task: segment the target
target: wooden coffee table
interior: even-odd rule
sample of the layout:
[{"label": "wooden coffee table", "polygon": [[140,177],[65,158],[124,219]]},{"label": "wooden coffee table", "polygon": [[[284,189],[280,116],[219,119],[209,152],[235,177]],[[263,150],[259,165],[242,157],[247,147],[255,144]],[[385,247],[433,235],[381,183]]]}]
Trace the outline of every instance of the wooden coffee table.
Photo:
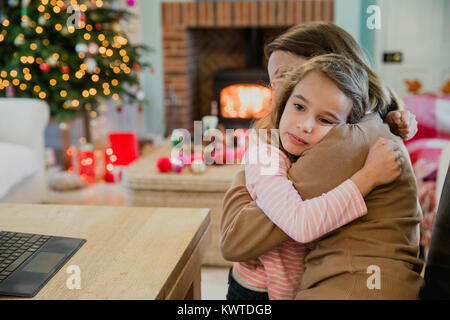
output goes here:
[{"label": "wooden coffee table", "polygon": [[168,140],[166,143],[154,149],[152,153],[139,159],[124,170],[122,182],[126,190],[125,201],[128,206],[186,207],[199,208],[209,208],[211,212],[212,234],[212,242],[204,261],[204,265],[217,266],[231,266],[230,262],[223,259],[219,249],[220,226],[220,220],[223,198],[231,183],[233,176],[241,165],[207,165],[204,174],[193,174],[189,167],[185,167],[181,173],[172,172],[160,173],[156,167],[157,159],[163,156],[171,157],[171,145]]},{"label": "wooden coffee table", "polygon": [[[175,208],[141,208],[94,206],[33,205],[23,204],[0,204],[0,222],[1,230],[81,238],[88,240],[54,276],[33,299],[201,299],[200,269],[211,238],[209,209]],[[67,282],[71,274],[66,269],[72,265],[78,266],[80,271],[81,289],[68,289]]]}]

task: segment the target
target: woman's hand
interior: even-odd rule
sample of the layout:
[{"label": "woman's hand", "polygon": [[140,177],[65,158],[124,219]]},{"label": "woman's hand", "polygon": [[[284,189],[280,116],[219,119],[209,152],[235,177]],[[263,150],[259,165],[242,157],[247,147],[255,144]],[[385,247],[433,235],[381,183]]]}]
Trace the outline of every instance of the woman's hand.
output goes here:
[{"label": "woman's hand", "polygon": [[394,142],[390,140],[379,138],[370,150],[363,168],[353,175],[351,179],[358,187],[363,197],[367,195],[371,190],[377,186],[389,183],[395,180],[400,174],[402,164],[404,160],[398,145]]},{"label": "woman's hand", "polygon": [[417,132],[417,123],[416,118],[414,114],[406,110],[399,110],[397,111],[392,111],[388,113],[385,120],[389,126],[392,133],[400,137],[404,140],[409,140],[413,138]]}]

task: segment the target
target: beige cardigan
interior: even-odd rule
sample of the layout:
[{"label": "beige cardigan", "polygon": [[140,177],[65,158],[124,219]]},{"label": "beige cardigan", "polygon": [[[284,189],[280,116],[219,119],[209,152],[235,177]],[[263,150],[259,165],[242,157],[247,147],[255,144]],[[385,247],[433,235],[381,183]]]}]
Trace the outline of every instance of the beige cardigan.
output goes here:
[{"label": "beige cardigan", "polygon": [[[345,125],[334,128],[318,145],[304,153],[300,159],[289,169],[289,177],[293,182],[303,199],[309,199],[320,195],[334,188],[350,177],[363,166],[370,146],[374,144],[379,136],[392,139],[401,144],[403,155],[407,160],[403,166],[401,176],[393,183],[375,188],[365,199],[368,210],[367,215],[307,245],[311,250],[305,259],[306,271],[302,280],[302,289],[298,295],[298,299],[416,299],[424,280],[419,276],[424,263],[418,258],[419,224],[423,218],[418,204],[416,184],[408,154],[400,139],[391,134],[387,125],[383,124],[380,117],[372,117],[355,125]],[[234,177],[232,185],[224,197],[221,225],[221,248],[224,258],[233,261],[244,261],[255,258],[287,240],[288,236],[271,222],[256,205],[246,191],[244,172],[242,168]]]}]

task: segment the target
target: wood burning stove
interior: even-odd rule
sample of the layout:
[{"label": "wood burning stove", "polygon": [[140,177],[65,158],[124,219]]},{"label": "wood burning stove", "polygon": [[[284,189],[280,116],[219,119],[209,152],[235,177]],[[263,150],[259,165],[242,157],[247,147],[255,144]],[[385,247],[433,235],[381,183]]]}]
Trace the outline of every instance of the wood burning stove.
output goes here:
[{"label": "wood burning stove", "polygon": [[266,69],[252,68],[250,69],[228,69],[222,70],[214,74],[213,97],[214,97],[213,104],[217,104],[219,123],[223,124],[225,128],[248,128],[253,120],[263,117],[268,111],[271,105],[272,91],[268,85],[269,79]]},{"label": "wood burning stove", "polygon": [[272,95],[272,92],[269,86],[269,77],[267,72],[262,63],[263,49],[262,28],[246,28],[246,68],[236,69],[226,69],[220,70],[213,75],[213,108],[217,105],[219,122],[226,128],[248,128],[253,120],[260,118],[266,114],[270,108]]}]

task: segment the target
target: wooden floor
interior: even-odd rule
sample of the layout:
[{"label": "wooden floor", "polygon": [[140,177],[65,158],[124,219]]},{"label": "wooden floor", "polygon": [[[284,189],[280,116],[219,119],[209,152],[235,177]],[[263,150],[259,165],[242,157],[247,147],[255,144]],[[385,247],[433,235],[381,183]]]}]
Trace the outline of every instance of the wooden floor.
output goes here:
[{"label": "wooden floor", "polygon": [[[62,192],[51,191],[50,194],[49,203],[56,204],[89,205],[125,206],[125,193],[124,189],[120,183],[97,183],[86,188],[78,190]],[[202,300],[224,300],[226,295],[227,289],[228,268],[221,268],[203,267],[201,275],[202,280],[201,284],[202,296]]]}]

